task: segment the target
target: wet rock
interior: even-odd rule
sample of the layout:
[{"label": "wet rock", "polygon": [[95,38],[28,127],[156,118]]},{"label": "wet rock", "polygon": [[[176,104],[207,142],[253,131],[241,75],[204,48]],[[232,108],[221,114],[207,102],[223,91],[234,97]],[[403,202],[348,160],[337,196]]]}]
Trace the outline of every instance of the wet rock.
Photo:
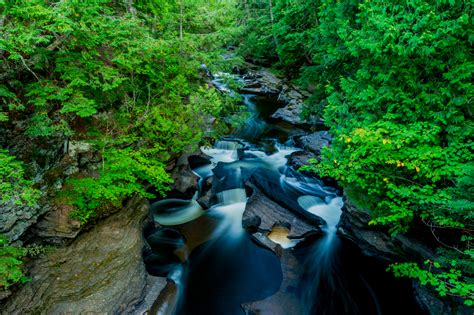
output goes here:
[{"label": "wet rock", "polygon": [[149,314],[152,307],[155,302],[166,287],[168,283],[167,279],[163,277],[155,277],[147,274],[146,280],[146,284],[144,292],[144,297],[141,303],[137,305],[130,307],[123,311],[123,314],[137,314],[142,315]]},{"label": "wet rock", "polygon": [[[297,198],[302,194],[298,192],[294,192],[291,187],[282,187],[282,179],[280,174],[266,173],[264,170],[256,169],[250,179],[251,183],[261,191],[271,200],[285,209],[291,210],[294,218],[301,218],[301,220],[316,227],[323,224],[323,220],[314,214],[307,211],[301,207],[297,201]],[[326,192],[321,191],[322,197],[325,198]],[[291,222],[286,222],[293,225]]]},{"label": "wet rock", "polygon": [[186,240],[186,244],[182,249],[180,253],[175,250],[175,254],[182,258],[182,262],[183,261],[187,260],[190,253],[197,247],[211,239],[213,234],[215,230],[219,224],[219,220],[215,218],[210,216],[204,215],[190,222],[175,227],[184,237]]},{"label": "wet rock", "polygon": [[243,228],[247,230],[251,233],[254,233],[258,231],[258,228],[261,224],[261,219],[260,217],[256,215],[252,216],[251,215],[247,215],[244,219],[243,217],[242,226]]},{"label": "wet rock", "polygon": [[425,245],[410,238],[404,235],[399,235],[393,239],[386,231],[377,227],[369,226],[370,216],[368,211],[357,207],[345,196],[343,211],[339,225],[338,233],[343,236],[354,241],[361,249],[364,254],[368,256],[374,256],[389,261],[394,261],[402,259],[420,260],[421,259],[431,259],[435,258],[435,253]]},{"label": "wet rock", "polygon": [[265,299],[258,301],[243,304],[242,307],[245,311],[246,314],[269,314],[276,315],[299,314],[304,314],[303,306],[301,302],[301,298],[297,296],[297,290],[299,282],[304,271],[303,267],[289,250],[280,250],[280,257],[283,279],[280,287],[277,293]]},{"label": "wet rock", "polygon": [[202,185],[202,194],[197,200],[198,203],[205,209],[207,209],[211,207],[212,192],[211,189],[212,185],[213,177],[209,177]]},{"label": "wet rock", "polygon": [[271,117],[275,119],[280,119],[293,125],[299,125],[308,123],[308,121],[301,118],[302,113],[304,104],[296,100],[291,100],[286,106],[278,109]]},{"label": "wet rock", "polygon": [[[313,225],[309,223],[302,218],[274,202],[266,196],[258,189],[252,185],[253,193],[247,203],[243,216],[243,222],[246,222],[247,227],[257,228],[262,231],[270,232],[275,224],[283,224],[289,227],[290,231],[288,237],[291,238],[302,238],[311,235],[322,233],[318,225]],[[257,216],[260,220],[253,219]]]},{"label": "wet rock", "polygon": [[142,222],[148,213],[148,202],[139,198],[133,198],[125,208],[100,222],[90,230],[82,234],[69,246],[57,249],[53,252],[32,262],[28,269],[28,273],[32,278],[31,282],[22,286],[0,307],[5,314],[43,313],[48,314],[71,313],[120,313],[129,306],[135,304],[141,300],[146,282],[146,273],[141,254],[143,245],[142,232]]},{"label": "wet rock", "polygon": [[182,155],[177,161],[171,173],[171,176],[174,182],[173,184],[173,188],[178,191],[184,194],[187,198],[191,198],[196,190],[197,184],[200,178],[192,171],[188,161],[189,155]]},{"label": "wet rock", "polygon": [[310,159],[316,158],[316,154],[306,151],[296,151],[298,152],[293,152],[288,159],[287,165],[291,166],[294,170],[298,170],[303,166],[308,165]]},{"label": "wet rock", "polygon": [[[420,241],[420,236],[414,237],[410,235],[399,235],[395,237],[390,237],[387,231],[376,227],[372,227],[368,225],[370,218],[369,211],[356,206],[345,196],[343,211],[339,225],[338,234],[351,240],[358,246],[365,255],[375,257],[389,262],[406,261],[423,261],[427,259],[435,260],[437,256],[433,249],[432,249]],[[453,298],[445,298],[441,299],[438,294],[429,287],[420,285],[417,281],[413,281],[413,285],[416,298],[421,307],[429,314],[471,314],[472,310],[462,304],[462,302]],[[420,227],[417,232],[421,234]]]},{"label": "wet rock", "polygon": [[276,223],[272,228],[272,230],[267,234],[267,238],[273,242],[273,243],[277,244],[283,249],[291,248],[295,246],[299,243],[300,239],[291,239],[289,238],[290,228],[284,223]]},{"label": "wet rock", "polygon": [[147,314],[174,315],[177,308],[179,295],[179,290],[178,286],[175,282],[171,280],[167,280],[167,283],[165,287],[160,293],[158,297]]},{"label": "wet rock", "polygon": [[323,148],[329,146],[332,139],[331,135],[326,131],[318,131],[313,133],[296,138],[295,141],[297,146],[312,153],[316,155],[320,155]]},{"label": "wet rock", "polygon": [[281,248],[278,244],[270,240],[267,236],[268,232],[257,232],[259,231],[252,233],[251,237],[255,242],[261,246],[265,247],[269,249],[273,252],[279,257],[281,256],[280,250]]},{"label": "wet rock", "polygon": [[189,165],[191,169],[195,169],[201,167],[211,164],[211,162],[209,158],[198,155],[191,155],[187,157]]}]

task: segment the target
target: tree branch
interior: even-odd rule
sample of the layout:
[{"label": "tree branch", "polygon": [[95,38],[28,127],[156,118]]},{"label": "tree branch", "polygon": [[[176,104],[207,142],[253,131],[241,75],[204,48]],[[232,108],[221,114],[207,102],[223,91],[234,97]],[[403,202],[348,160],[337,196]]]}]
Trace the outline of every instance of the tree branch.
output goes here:
[{"label": "tree branch", "polygon": [[40,81],[40,80],[36,74],[29,68],[24,59],[21,55],[19,55],[22,62],[26,69],[31,73],[32,73],[37,80]]}]

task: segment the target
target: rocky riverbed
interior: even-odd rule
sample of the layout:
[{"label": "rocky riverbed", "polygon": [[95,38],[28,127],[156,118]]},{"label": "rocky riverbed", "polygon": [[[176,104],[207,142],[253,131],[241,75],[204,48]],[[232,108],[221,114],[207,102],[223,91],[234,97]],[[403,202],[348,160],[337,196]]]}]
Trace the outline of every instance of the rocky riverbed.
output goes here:
[{"label": "rocky riverbed", "polygon": [[[44,208],[33,210],[8,207],[1,210],[6,221],[1,228],[13,239],[28,242],[37,240],[57,246],[54,250],[41,255],[27,264],[28,273],[33,275],[30,282],[5,294],[1,304],[2,314],[39,313],[55,314],[84,312],[154,314],[188,313],[182,301],[186,283],[187,267],[214,237],[222,222],[219,217],[204,215],[173,227],[179,244],[166,247],[167,258],[157,258],[163,251],[163,226],[153,220],[148,201],[134,197],[122,208],[109,209],[90,229],[69,218],[70,208],[46,202]],[[248,314],[303,314],[308,312],[308,306],[302,303],[302,283],[308,282],[308,267],[313,258],[308,258],[307,251],[319,252],[315,244],[328,233],[320,230],[325,221],[307,211],[294,199],[284,197],[296,183],[291,179],[282,186],[289,190],[279,190],[265,172],[251,171],[239,187],[245,191],[246,198],[238,226],[251,238],[244,247],[256,256],[240,258],[250,260],[258,256],[270,265],[278,261],[280,266],[273,275],[280,274],[280,281],[265,289],[269,294],[241,304],[240,308]],[[301,119],[303,103],[308,94],[265,69],[254,69],[242,75],[245,85],[239,92],[276,99],[279,103],[265,120],[276,124],[265,125],[258,131],[275,140],[269,131],[280,122],[291,124],[289,128],[278,127],[278,141],[286,141],[298,150],[289,151],[282,166],[288,168],[290,178],[300,178],[296,170],[313,158],[318,158],[323,148],[330,145],[331,138],[327,131],[309,131],[320,129],[322,122],[316,118]],[[337,234],[356,245],[365,254],[385,263],[402,259],[426,259],[434,256],[430,248],[409,236],[390,237],[386,230],[368,227],[371,212],[359,208],[346,195]],[[200,150],[180,156],[170,168],[175,183],[170,197],[191,200],[199,192],[197,200],[190,202],[207,214],[210,208],[219,203],[219,182],[226,171],[224,163],[214,172],[217,176],[202,177],[195,168],[209,166],[213,157]],[[64,152],[53,158],[39,171],[38,182],[45,184],[45,197],[51,181],[57,183],[56,189],[60,189],[65,177],[78,172],[93,172],[99,161],[90,147],[82,143],[70,143]],[[404,294],[416,298],[421,311],[433,314],[464,314],[466,310],[439,299],[429,290],[415,283]],[[232,162],[242,163],[241,170],[250,167],[244,159],[265,158],[271,153],[256,153],[256,148],[242,142]],[[150,261],[167,261],[166,269],[143,262]],[[329,193],[332,197],[342,193],[335,187]],[[160,238],[157,243],[151,243],[151,236]],[[308,189],[297,185],[301,192]]]}]

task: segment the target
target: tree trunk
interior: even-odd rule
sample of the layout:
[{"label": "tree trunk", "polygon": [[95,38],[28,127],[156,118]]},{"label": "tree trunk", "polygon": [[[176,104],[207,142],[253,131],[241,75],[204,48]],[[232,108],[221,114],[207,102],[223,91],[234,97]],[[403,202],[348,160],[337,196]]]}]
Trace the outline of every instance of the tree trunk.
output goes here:
[{"label": "tree trunk", "polygon": [[179,37],[181,41],[183,38],[183,14],[184,10],[183,6],[183,0],[180,0],[180,14],[179,31]]},{"label": "tree trunk", "polygon": [[[275,51],[276,50],[278,42],[277,43],[277,38],[273,29],[274,23],[273,9],[272,0],[269,0],[269,8],[270,16],[271,28],[271,32],[272,34],[275,47]],[[279,59],[278,52],[277,54],[277,55]]]}]

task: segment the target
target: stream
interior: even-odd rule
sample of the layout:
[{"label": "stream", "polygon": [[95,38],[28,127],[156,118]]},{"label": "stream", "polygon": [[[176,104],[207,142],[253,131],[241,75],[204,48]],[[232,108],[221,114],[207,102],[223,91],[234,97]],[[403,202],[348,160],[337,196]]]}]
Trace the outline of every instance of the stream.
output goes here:
[{"label": "stream", "polygon": [[[202,155],[189,156],[189,165],[199,179],[195,194],[192,199],[171,198],[152,202],[150,211],[157,226],[149,227],[143,231],[149,248],[144,252],[144,260],[149,275],[165,277],[174,285],[173,298],[155,308],[153,313],[160,314],[348,314],[398,314],[405,312],[423,314],[414,298],[410,282],[396,279],[385,270],[386,264],[374,258],[364,256],[354,243],[337,236],[337,227],[342,211],[343,203],[341,192],[320,180],[295,171],[288,163],[288,155],[301,150],[295,146],[294,137],[302,135],[307,131],[270,120],[270,114],[283,105],[274,98],[243,93],[242,98],[249,114],[245,125],[233,134],[216,142],[213,147],[201,147]],[[269,230],[243,228],[243,217],[252,202],[258,215],[262,200],[251,196],[264,196],[265,202],[294,218],[291,222],[272,222],[273,227]],[[297,236],[288,234],[300,221],[311,227],[311,232]],[[213,82],[220,91],[231,92],[218,76]],[[262,220],[269,216],[261,213]]]}]

